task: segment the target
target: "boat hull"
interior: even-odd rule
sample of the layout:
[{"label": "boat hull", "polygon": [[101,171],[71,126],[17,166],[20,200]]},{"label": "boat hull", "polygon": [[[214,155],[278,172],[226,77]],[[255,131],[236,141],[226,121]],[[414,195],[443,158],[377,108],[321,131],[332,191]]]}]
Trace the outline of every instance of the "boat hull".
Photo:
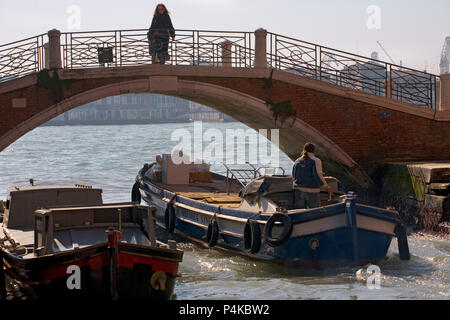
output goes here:
[{"label": "boat hull", "polygon": [[[104,299],[171,299],[178,271],[178,265],[181,260],[181,255],[168,249],[148,248],[139,245],[119,244],[117,249],[110,249],[107,243],[97,245],[72,251],[37,258],[21,259],[2,250],[4,268],[7,281],[17,287],[13,291],[22,295],[29,299],[59,299],[76,298],[85,299],[89,297]],[[74,266],[79,267],[78,271],[74,271]]]},{"label": "boat hull", "polygon": [[[194,241],[207,245],[208,225],[213,219],[217,222],[219,233],[218,240],[215,247],[236,252],[243,255],[258,259],[270,260],[290,265],[301,265],[322,268],[338,265],[359,265],[376,262],[385,257],[390,246],[398,221],[394,214],[385,210],[360,205],[356,205],[356,209],[351,216],[344,203],[336,204],[316,209],[291,211],[288,215],[292,223],[292,232],[288,240],[280,245],[274,245],[267,242],[264,236],[264,232],[270,215],[261,215],[236,209],[222,208],[177,195],[150,182],[141,180],[140,185],[141,198],[147,203],[157,208],[156,216],[158,225],[165,229],[166,209],[169,202],[173,205],[176,218],[175,227],[175,232]],[[244,234],[245,226],[249,219],[257,222],[261,235],[261,246],[257,253],[252,253],[245,247]],[[272,233],[281,233],[282,226],[274,225]]]}]

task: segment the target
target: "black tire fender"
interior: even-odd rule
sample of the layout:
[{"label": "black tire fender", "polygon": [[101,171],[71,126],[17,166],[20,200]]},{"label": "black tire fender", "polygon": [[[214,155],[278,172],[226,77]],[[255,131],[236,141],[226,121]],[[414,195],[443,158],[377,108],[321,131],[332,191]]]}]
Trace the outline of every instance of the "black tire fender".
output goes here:
[{"label": "black tire fender", "polygon": [[136,202],[140,204],[141,202],[141,195],[139,189],[139,181],[136,181],[133,186],[132,189],[131,194],[131,198],[132,202]]},{"label": "black tire fender", "polygon": [[207,243],[208,241],[208,246],[210,247],[214,247],[217,243],[219,236],[219,228],[216,219],[212,219],[208,225],[207,233],[206,238]]},{"label": "black tire fender", "polygon": [[252,254],[255,254],[259,252],[261,247],[261,230],[259,225],[256,221],[248,219],[248,220],[244,228],[244,246],[247,251]]},{"label": "black tire fender", "polygon": [[[268,220],[266,224],[264,229],[264,233],[265,241],[273,246],[279,246],[286,242],[290,237],[292,233],[293,226],[292,222],[290,218],[287,214],[278,213],[274,213]],[[279,222],[283,224],[283,230],[278,238],[272,237],[272,229],[276,222]]]},{"label": "black tire fender", "polygon": [[165,212],[165,227],[168,232],[168,233],[172,234],[174,232],[176,219],[175,209],[173,203],[171,202],[169,202],[166,207]]}]

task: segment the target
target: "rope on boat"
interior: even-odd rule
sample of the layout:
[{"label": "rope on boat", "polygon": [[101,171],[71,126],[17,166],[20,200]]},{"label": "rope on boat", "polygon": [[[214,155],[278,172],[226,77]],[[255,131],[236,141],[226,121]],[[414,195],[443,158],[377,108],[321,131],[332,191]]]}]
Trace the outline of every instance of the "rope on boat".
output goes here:
[{"label": "rope on boat", "polygon": [[[24,256],[28,254],[28,250],[25,246],[17,244],[14,239],[5,235],[5,237],[1,238],[0,239],[1,245],[4,249],[10,251],[8,252],[12,252],[20,249],[24,249],[24,253],[18,254],[15,255],[18,256]],[[10,243],[10,245],[6,245],[5,243],[6,241]]]}]

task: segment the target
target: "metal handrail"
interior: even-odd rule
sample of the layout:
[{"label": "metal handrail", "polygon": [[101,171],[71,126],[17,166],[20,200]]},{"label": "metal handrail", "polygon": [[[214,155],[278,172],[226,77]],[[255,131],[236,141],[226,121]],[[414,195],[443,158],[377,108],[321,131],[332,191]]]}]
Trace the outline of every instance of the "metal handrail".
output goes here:
[{"label": "metal handrail", "polygon": [[0,46],[0,82],[6,81],[26,75],[35,72],[40,71],[44,66],[45,57],[44,52],[45,34],[40,35],[13,42]]},{"label": "metal handrail", "polygon": [[267,34],[291,40],[314,46],[319,47],[323,49],[331,50],[345,54],[351,55],[358,58],[367,59],[374,62],[379,63],[387,64],[392,66],[401,68],[403,69],[421,73],[435,76],[439,77],[440,76],[424,71],[419,71],[419,70],[406,67],[388,62],[381,60],[371,58],[364,56],[333,48],[322,45],[316,44],[302,40],[300,40],[290,37],[282,35],[276,33],[268,32]]},{"label": "metal handrail", "polygon": [[257,175],[256,169],[254,166],[247,162],[245,163],[249,165],[250,165],[252,169],[243,169],[241,168],[237,169],[233,169],[228,166],[224,163],[222,163],[224,167],[225,167],[227,171],[226,176],[227,194],[231,193],[230,192],[231,187],[231,183],[233,180],[238,182],[243,186],[241,187],[245,187],[247,183],[256,178],[256,173]]},{"label": "metal handrail", "polygon": [[366,57],[359,55],[296,39],[268,32],[269,48],[267,56],[270,67],[300,74],[306,77],[328,82],[377,95],[386,96],[395,99],[434,109],[436,105],[436,83],[439,76],[424,71],[420,71],[379,60]]},{"label": "metal handrail", "polygon": [[257,168],[256,169],[255,171],[259,173],[259,176],[263,176],[262,175],[259,170],[262,169],[275,169],[275,172],[277,169],[281,169],[282,173],[282,175],[285,175],[285,171],[284,168],[280,167],[281,166],[276,167],[266,166],[262,166]]},{"label": "metal handrail", "polygon": [[233,169],[228,166],[224,163],[223,164],[227,171],[226,176],[227,193],[229,194],[231,185],[231,181],[233,180],[237,181],[244,187],[252,180],[262,176],[260,170],[263,169],[268,168],[281,169],[283,175],[285,174],[285,170],[281,167],[277,167],[265,166],[256,167],[250,163],[247,162],[245,163],[251,167],[251,169],[247,169],[243,168]]},{"label": "metal handrail", "polygon": [[[420,71],[387,62],[300,40],[274,33],[268,32],[267,37],[269,44],[266,52],[268,67],[298,74],[302,76],[369,93],[411,103],[429,108],[436,108],[436,84],[439,76],[424,71]],[[147,29],[126,29],[124,30],[112,30],[65,32],[61,33],[62,68],[84,68],[137,65],[152,63],[148,50]],[[168,63],[174,65],[197,65],[206,64],[210,66],[253,67],[255,55],[254,44],[254,33],[246,31],[228,31],[175,29],[176,40],[168,42],[168,50],[171,57]],[[37,36],[13,42],[0,46],[0,82],[43,70],[46,59],[44,45],[48,38],[45,33]],[[98,49],[101,45],[111,47],[114,62],[106,65],[100,62]]]},{"label": "metal handrail", "polygon": [[[231,66],[240,67],[251,67],[254,54],[252,47],[252,33],[248,32],[228,31],[206,31],[177,29],[176,34],[176,40],[168,42],[168,49],[171,60],[167,63],[175,65],[195,65],[207,63],[212,66],[222,66],[224,55]],[[99,67],[96,49],[101,46],[111,46],[114,50],[114,66],[149,63],[152,61],[148,52],[147,29],[136,29],[134,30],[116,30],[96,32],[62,33],[63,63],[64,68],[76,68]],[[224,41],[230,43],[229,49],[223,46]]]}]

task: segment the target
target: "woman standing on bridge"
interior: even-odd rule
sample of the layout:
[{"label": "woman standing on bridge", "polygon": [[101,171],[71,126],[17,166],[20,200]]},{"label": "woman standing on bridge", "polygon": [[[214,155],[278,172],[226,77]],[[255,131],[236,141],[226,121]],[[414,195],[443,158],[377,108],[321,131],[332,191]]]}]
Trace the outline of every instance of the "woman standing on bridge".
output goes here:
[{"label": "woman standing on bridge", "polygon": [[148,39],[149,43],[149,50],[152,57],[152,63],[156,63],[156,58],[158,58],[160,64],[165,64],[165,62],[171,58],[168,53],[169,35],[174,41],[175,37],[175,31],[172,24],[168,11],[164,4],[161,3],[156,6],[150,28],[147,34]]}]

